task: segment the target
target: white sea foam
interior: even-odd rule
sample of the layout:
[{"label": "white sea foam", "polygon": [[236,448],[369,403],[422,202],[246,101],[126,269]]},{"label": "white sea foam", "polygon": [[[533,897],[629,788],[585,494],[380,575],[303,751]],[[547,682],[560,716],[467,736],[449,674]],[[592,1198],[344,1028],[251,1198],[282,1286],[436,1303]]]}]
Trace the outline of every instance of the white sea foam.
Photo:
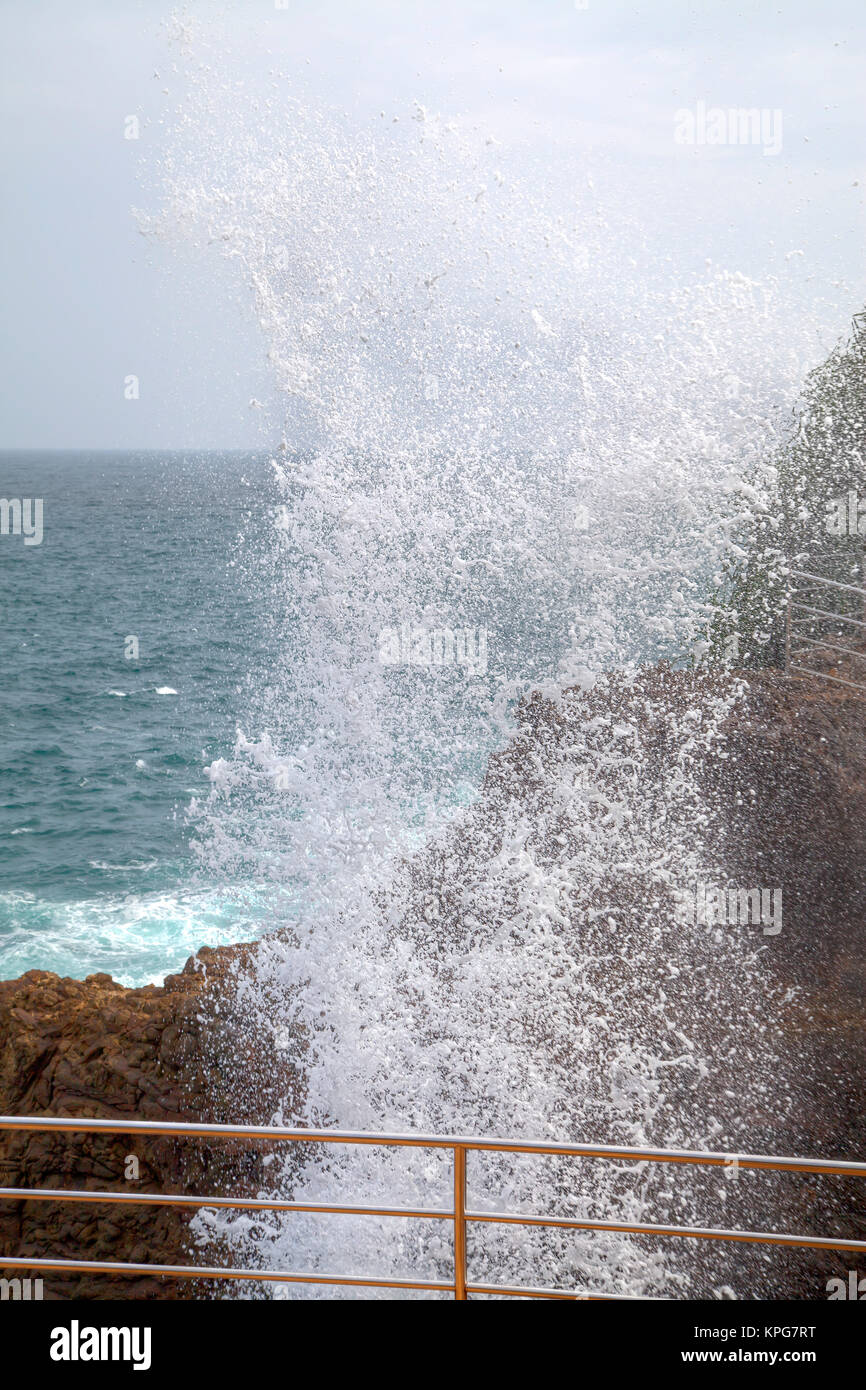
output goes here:
[{"label": "white sea foam", "polygon": [[[267,924],[270,904],[263,902],[253,889],[232,891],[204,887],[188,892],[116,893],[72,901],[54,900],[20,892],[0,894],[3,928],[0,937],[0,975],[11,979],[30,969],[41,969],[79,978],[82,958],[87,960],[90,972],[105,971],[128,987],[161,982],[166,975],[179,969],[202,944],[221,945],[253,939]],[[114,865],[94,860],[90,866],[109,873],[149,872],[155,860]]]},{"label": "white sea foam", "polygon": [[133,861],[117,864],[99,860],[88,860],[89,866],[95,869],[110,872],[146,872],[158,867],[159,861],[154,859],[145,861]]},{"label": "white sea foam", "polygon": [[[713,1134],[710,1040],[699,1016],[666,1017],[663,982],[694,966],[695,950],[599,910],[612,863],[667,885],[701,869],[701,810],[688,765],[699,711],[675,726],[669,769],[659,783],[641,782],[640,721],[628,717],[602,748],[586,743],[588,766],[547,768],[531,819],[516,794],[493,843],[467,808],[491,750],[511,737],[513,701],[526,689],[593,688],[608,670],[687,653],[701,637],[708,587],[739,518],[772,496],[773,470],[760,467],[792,401],[808,328],[778,286],[724,267],[678,278],[665,248],[644,247],[624,188],[621,208],[600,205],[578,162],[532,181],[505,149],[439,115],[369,131],[272,87],[254,97],[205,47],[164,163],[165,209],[148,226],[228,257],[248,289],[273,373],[285,441],[272,460],[280,495],[269,570],[245,577],[270,591],[272,669],[252,702],[232,756],[212,763],[210,798],[191,807],[207,871],[290,887],[302,904],[292,937],[268,942],[244,1002],[259,1018],[274,1021],[275,1053],[303,1032],[304,1114],[276,1116],[365,1129],[459,1130],[623,1142],[683,1136],[682,1072],[698,1089],[708,1138]],[[200,1219],[199,1233],[228,1235],[245,1261],[324,1269],[448,1269],[447,1241],[439,1228],[410,1235],[402,1224],[217,1215]],[[269,1169],[275,1190],[312,1198],[441,1204],[449,1178],[436,1156],[362,1152]],[[537,1259],[546,1283],[577,1278],[635,1293],[677,1288],[677,1258],[647,1257],[626,1238],[533,1233],[488,1256],[516,1277]],[[497,1205],[537,1207],[553,1186],[570,1207],[646,1215],[643,1180],[596,1179],[514,1161],[486,1174]],[[485,625],[490,639],[486,673],[451,668],[447,678],[379,662],[379,632],[407,620],[439,629]],[[460,934],[450,936],[435,893],[419,917],[400,860],[419,844],[438,854],[441,895],[460,894]],[[743,960],[712,977],[716,1009],[719,979],[748,1004],[758,967]],[[557,810],[575,862],[542,851],[542,828]],[[475,874],[459,870],[461,826],[474,836]]]}]

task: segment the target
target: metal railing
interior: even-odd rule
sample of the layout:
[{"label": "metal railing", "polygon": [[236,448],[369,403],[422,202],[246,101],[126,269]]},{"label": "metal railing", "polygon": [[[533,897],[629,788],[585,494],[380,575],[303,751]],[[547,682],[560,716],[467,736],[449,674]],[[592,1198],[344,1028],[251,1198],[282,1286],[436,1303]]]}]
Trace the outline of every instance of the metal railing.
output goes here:
[{"label": "metal railing", "polygon": [[221,1279],[448,1292],[461,1301],[474,1294],[574,1300],[627,1299],[634,1296],[587,1290],[495,1285],[470,1280],[467,1270],[467,1227],[471,1224],[508,1225],[768,1244],[809,1249],[866,1252],[866,1240],[526,1214],[467,1209],[467,1157],[471,1151],[724,1167],[736,1160],[738,1168],[866,1178],[866,1162],[620,1146],[534,1142],[511,1139],[405,1134],[383,1134],[264,1126],[0,1116],[0,1131],[39,1131],[244,1140],[450,1150],[453,1156],[453,1206],[446,1208],[404,1208],[285,1201],[273,1199],[0,1187],[0,1201],[73,1202],[312,1213],[427,1219],[453,1223],[453,1278],[449,1280],[396,1279],[290,1271],[0,1256],[0,1268],[121,1275],[132,1274],[188,1279]]},{"label": "metal railing", "polygon": [[[866,664],[849,674],[862,674],[863,680],[849,680],[821,669],[801,663],[810,656],[810,651],[793,650],[798,643],[810,649],[813,657],[819,653],[837,653],[850,662],[866,663],[866,589],[797,570],[790,570],[788,579],[785,645],[785,673],[798,672],[811,675],[866,693]],[[858,617],[824,606],[843,594],[856,595],[859,601]],[[860,634],[864,635],[864,648],[838,645],[832,638],[853,641]],[[808,603],[801,600],[810,597],[815,588],[820,596]]]}]

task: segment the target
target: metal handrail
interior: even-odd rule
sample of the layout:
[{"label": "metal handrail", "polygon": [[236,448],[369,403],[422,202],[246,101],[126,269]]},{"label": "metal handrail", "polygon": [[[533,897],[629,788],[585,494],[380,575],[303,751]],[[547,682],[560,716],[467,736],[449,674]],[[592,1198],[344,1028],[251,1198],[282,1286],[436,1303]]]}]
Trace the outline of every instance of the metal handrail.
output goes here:
[{"label": "metal handrail", "polygon": [[821,585],[825,585],[848,591],[862,596],[864,591],[861,587],[845,584],[839,581],[832,580],[823,576],[819,576],[806,572],[792,569],[789,572],[791,576],[798,578],[803,578],[814,581]]},{"label": "metal handrail", "polygon": [[319,1130],[266,1126],[8,1116],[0,1118],[0,1131],[50,1131],[70,1133],[122,1133],[199,1138],[233,1138],[289,1142],[448,1149],[453,1153],[454,1199],[451,1209],[377,1207],[322,1203],[297,1203],[269,1199],[0,1187],[0,1200],[78,1202],[310,1212],[332,1214],[450,1220],[454,1229],[454,1278],[450,1281],[367,1278],[295,1272],[0,1256],[0,1267],[208,1279],[224,1279],[408,1289],[451,1293],[461,1302],[473,1293],[545,1298],[600,1299],[628,1297],[585,1290],[560,1290],[472,1283],[467,1277],[467,1227],[468,1223],[512,1225],[772,1244],[800,1248],[866,1252],[866,1240],[565,1217],[545,1217],[531,1214],[466,1210],[467,1155],[469,1151],[555,1155],[638,1162],[667,1162],[709,1166],[729,1165],[735,1159],[739,1168],[865,1177],[866,1161],[841,1160],[604,1145],[591,1145],[483,1137],[412,1134],[381,1134],[331,1129]]},{"label": "metal handrail", "polygon": [[[813,638],[797,630],[798,624],[810,622],[809,617],[796,617],[795,613],[811,615],[812,626],[816,627],[815,619],[840,625],[844,624],[854,628],[856,632],[832,633],[855,641],[858,636],[856,629],[866,629],[866,589],[803,571],[792,569],[788,572],[785,635],[785,675],[795,672],[813,676],[866,694],[866,683],[846,679],[822,670],[805,666],[802,662],[811,655],[808,651],[792,651],[792,642],[841,653],[856,659],[863,659],[866,655],[819,638]],[[859,619],[845,613],[825,609],[799,601],[798,594],[809,585],[858,595],[862,601],[864,619]],[[796,585],[795,580],[806,580],[808,585]]]},{"label": "metal handrail", "polygon": [[585,1144],[475,1136],[364,1132],[331,1128],[317,1129],[298,1127],[243,1125],[39,1116],[0,1116],[0,1130],[135,1133],[153,1136],[205,1138],[215,1137],[398,1147],[453,1149],[458,1147],[470,1150],[646,1161],[677,1162],[724,1167],[736,1158],[739,1167],[785,1171],[800,1171],[846,1176],[866,1176],[866,1161],[794,1157],[616,1145]]},{"label": "metal handrail", "polygon": [[[249,1270],[229,1270],[219,1267],[183,1266],[39,1259],[9,1259],[0,1256],[0,1267],[69,1272],[148,1274],[176,1278],[245,1280],[266,1282],[404,1289],[444,1292],[454,1292],[454,1283],[442,1281],[399,1280],[352,1276],[325,1276],[312,1272],[298,1272]],[[466,1284],[466,1294],[474,1293],[578,1301],[643,1301],[641,1296],[585,1290],[572,1290],[508,1285]]]},{"label": "metal handrail", "polygon": [[[456,1213],[452,1210],[357,1206],[326,1203],[311,1204],[265,1199],[138,1193],[132,1194],[56,1189],[0,1188],[0,1200],[64,1202],[77,1201],[108,1204],[176,1206],[180,1207],[255,1210],[446,1220],[454,1221]],[[553,1217],[463,1209],[462,1222],[469,1222],[602,1231],[617,1233],[691,1237],[707,1239],[787,1245],[805,1248],[832,1249],[866,1252],[866,1240],[819,1237],[711,1228],[566,1217]]]},{"label": "metal handrail", "polygon": [[860,619],[856,619],[848,615],[832,611],[817,608],[796,602],[792,602],[791,608],[807,613],[832,620],[834,622],[845,623],[866,629],[866,622]]},{"label": "metal handrail", "polygon": [[819,671],[799,665],[791,661],[789,669],[793,671],[798,671],[808,675],[814,675],[824,680],[839,684],[861,692],[866,692],[866,684],[850,681]]},{"label": "metal handrail", "polygon": [[[822,638],[814,638],[798,633],[797,638],[798,642],[803,642],[807,644],[846,655],[858,660],[866,660],[866,650],[858,652],[855,648],[841,647]],[[794,621],[805,621],[800,618]]]}]

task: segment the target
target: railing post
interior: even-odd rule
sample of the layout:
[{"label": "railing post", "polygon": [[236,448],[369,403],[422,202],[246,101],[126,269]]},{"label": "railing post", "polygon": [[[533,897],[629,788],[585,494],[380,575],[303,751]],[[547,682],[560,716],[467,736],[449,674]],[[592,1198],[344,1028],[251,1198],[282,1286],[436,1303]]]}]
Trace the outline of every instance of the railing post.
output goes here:
[{"label": "railing post", "polygon": [[789,573],[787,580],[787,592],[785,638],[785,664],[784,669],[786,677],[790,675],[791,620],[792,598],[792,592],[791,577]]},{"label": "railing post", "polygon": [[466,1284],[466,1147],[455,1144],[454,1151],[454,1299],[462,1302],[467,1299]]}]

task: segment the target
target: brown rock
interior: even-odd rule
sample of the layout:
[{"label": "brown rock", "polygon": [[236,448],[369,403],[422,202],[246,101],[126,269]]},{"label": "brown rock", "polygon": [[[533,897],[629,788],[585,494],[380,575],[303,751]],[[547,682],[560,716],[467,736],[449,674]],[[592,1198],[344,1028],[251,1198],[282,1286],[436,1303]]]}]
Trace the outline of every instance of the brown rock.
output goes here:
[{"label": "brown rock", "polygon": [[[76,982],[39,970],[0,984],[0,1114],[185,1121],[266,1123],[293,1083],[287,1068],[275,1072],[273,1056],[232,1023],[237,980],[252,960],[251,947],[204,949],[163,985],[128,990],[102,972]],[[64,1135],[48,1132],[0,1131],[0,1185],[14,1188],[135,1191],[168,1194],[244,1195],[260,1184],[260,1153],[251,1145],[126,1135]],[[0,1276],[15,1277],[16,1271],[2,1267],[2,1254],[189,1265],[203,1262],[188,1233],[191,1212],[167,1206],[132,1207],[37,1200],[0,1201]],[[47,1271],[43,1277],[45,1298],[185,1298],[206,1296],[214,1291],[202,1282],[143,1276],[116,1277]],[[126,1159],[132,1154],[139,1160],[139,1179],[126,1180]],[[244,1077],[243,1095],[230,1088],[233,1076]]]}]

